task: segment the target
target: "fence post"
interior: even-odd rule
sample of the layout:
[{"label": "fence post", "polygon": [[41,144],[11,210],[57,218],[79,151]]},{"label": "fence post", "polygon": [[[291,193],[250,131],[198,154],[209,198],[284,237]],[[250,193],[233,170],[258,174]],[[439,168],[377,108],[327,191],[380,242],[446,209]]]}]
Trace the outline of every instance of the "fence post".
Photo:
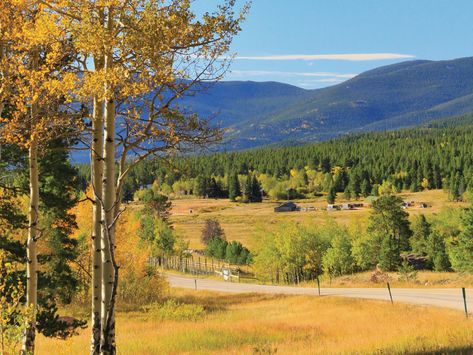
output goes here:
[{"label": "fence post", "polygon": [[465,315],[468,320],[468,313],[466,297],[466,292],[465,287],[462,287],[462,292],[464,304]]},{"label": "fence post", "polygon": [[195,283],[195,290],[197,290],[197,281],[198,280],[194,279]]},{"label": "fence post", "polygon": [[391,302],[393,305],[393,300],[390,286],[389,282],[387,282],[387,287],[388,289]]},{"label": "fence post", "polygon": [[320,287],[320,283],[318,275],[317,277],[317,281],[318,293],[319,297],[321,294]]}]

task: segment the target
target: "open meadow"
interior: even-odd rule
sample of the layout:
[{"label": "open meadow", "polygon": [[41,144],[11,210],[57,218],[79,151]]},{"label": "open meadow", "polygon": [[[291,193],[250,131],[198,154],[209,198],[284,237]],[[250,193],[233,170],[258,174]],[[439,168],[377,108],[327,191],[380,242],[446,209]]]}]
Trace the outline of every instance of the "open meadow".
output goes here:
[{"label": "open meadow", "polygon": [[473,1],[418,1],[102,0],[0,0],[0,355],[114,355],[435,354],[473,354],[473,59],[470,46]]},{"label": "open meadow", "polygon": [[[362,199],[358,202],[364,202],[365,207],[353,210],[326,211],[327,202],[325,197],[295,201],[300,207],[315,207],[317,211],[305,212],[301,211],[291,212],[274,212],[274,208],[281,203],[268,201],[248,204],[231,202],[227,199],[176,199],[172,201],[172,210],[171,220],[176,230],[182,237],[190,242],[190,248],[198,249],[204,247],[200,241],[201,231],[207,218],[217,219],[221,224],[228,240],[237,240],[251,249],[259,235],[272,229],[282,222],[298,223],[308,225],[316,225],[324,223],[328,218],[332,218],[337,222],[347,226],[361,222],[365,222],[369,215],[370,209],[367,202]],[[415,205],[405,210],[412,216],[422,213],[428,216],[453,207],[465,207],[466,203],[453,202],[449,201],[447,192],[440,190],[427,190],[415,193],[407,192],[398,195],[406,201],[414,201]],[[348,201],[343,200],[340,193],[336,203],[340,204]],[[417,205],[422,202],[430,207],[422,209]]]},{"label": "open meadow", "polygon": [[[141,355],[154,354],[338,354],[366,354],[381,353],[385,354],[468,353],[472,352],[473,322],[465,319],[461,312],[444,309],[397,304],[392,305],[387,302],[326,297],[264,295],[248,294],[232,295],[190,290],[172,289],[169,295],[182,305],[173,311],[150,311],[146,313],[140,310],[118,312],[117,322],[117,340],[120,344],[119,354]],[[82,330],[79,335],[66,341],[49,339],[39,335],[37,355],[60,354],[84,354],[90,339],[90,331]]]}]

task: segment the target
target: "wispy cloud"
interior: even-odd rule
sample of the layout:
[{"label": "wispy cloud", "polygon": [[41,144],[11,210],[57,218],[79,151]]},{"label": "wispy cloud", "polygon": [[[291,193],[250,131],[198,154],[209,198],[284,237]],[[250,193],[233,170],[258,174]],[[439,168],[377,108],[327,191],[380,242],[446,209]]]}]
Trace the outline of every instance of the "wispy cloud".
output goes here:
[{"label": "wispy cloud", "polygon": [[306,78],[308,79],[295,81],[294,85],[301,87],[310,89],[322,87],[326,87],[328,85],[333,85],[341,83],[345,81],[344,79],[332,78],[316,79]]},{"label": "wispy cloud", "polygon": [[415,55],[394,53],[359,53],[357,54],[300,54],[278,55],[250,56],[237,56],[233,59],[240,60],[283,61],[300,60],[316,60],[361,61],[388,60],[414,58]]},{"label": "wispy cloud", "polygon": [[[322,72],[301,72],[279,71],[250,70],[232,70],[231,72],[232,76],[237,77],[260,76],[283,77],[309,77],[322,78],[319,80],[324,80],[324,81],[333,79],[344,80],[352,78],[358,74],[352,73],[344,73]],[[330,78],[328,79],[321,79],[323,78]]]}]

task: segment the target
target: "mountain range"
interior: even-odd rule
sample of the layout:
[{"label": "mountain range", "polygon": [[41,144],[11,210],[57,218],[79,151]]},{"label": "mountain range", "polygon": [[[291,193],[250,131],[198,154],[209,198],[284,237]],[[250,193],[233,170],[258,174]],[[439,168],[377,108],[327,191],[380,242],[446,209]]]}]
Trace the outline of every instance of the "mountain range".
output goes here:
[{"label": "mountain range", "polygon": [[337,85],[321,89],[308,90],[277,82],[226,81],[212,84],[205,90],[183,99],[180,104],[204,117],[209,117],[228,131],[223,146],[225,150],[235,150],[273,144],[298,144],[325,140],[348,133],[397,129],[421,124],[436,118],[453,116],[473,112],[473,57],[442,61],[413,60],[381,67],[362,73],[351,79]]}]

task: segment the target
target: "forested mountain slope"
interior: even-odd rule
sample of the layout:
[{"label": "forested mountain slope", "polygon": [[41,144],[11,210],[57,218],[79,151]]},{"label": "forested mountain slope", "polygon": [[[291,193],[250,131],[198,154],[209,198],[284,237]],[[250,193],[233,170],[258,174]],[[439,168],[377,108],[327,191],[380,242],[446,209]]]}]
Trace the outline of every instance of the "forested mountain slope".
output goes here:
[{"label": "forested mountain slope", "polygon": [[328,191],[333,188],[337,191],[357,195],[370,195],[373,191],[373,187],[386,184],[398,190],[407,189],[414,190],[446,188],[453,192],[452,199],[458,199],[467,190],[473,190],[473,114],[453,118],[430,121],[420,127],[384,132],[377,132],[353,134],[323,142],[291,147],[269,147],[233,152],[177,158],[168,166],[158,159],[150,160],[132,172],[127,183],[128,197],[143,185],[158,181],[164,193],[178,193],[182,192],[220,197],[224,197],[228,192],[229,178],[238,173],[242,184],[246,176],[258,176],[267,192],[276,187],[286,194],[286,189],[294,189],[306,195]]},{"label": "forested mountain slope", "polygon": [[211,117],[223,127],[228,129],[224,146],[226,150],[239,149],[289,141],[306,142],[326,140],[345,133],[392,129],[417,125],[434,118],[444,117],[473,112],[473,58],[463,58],[455,60],[439,61],[416,60],[382,67],[365,72],[343,83],[327,88],[315,90],[305,90],[281,83],[229,82],[216,83],[192,97],[183,99],[181,105],[206,117]]}]

